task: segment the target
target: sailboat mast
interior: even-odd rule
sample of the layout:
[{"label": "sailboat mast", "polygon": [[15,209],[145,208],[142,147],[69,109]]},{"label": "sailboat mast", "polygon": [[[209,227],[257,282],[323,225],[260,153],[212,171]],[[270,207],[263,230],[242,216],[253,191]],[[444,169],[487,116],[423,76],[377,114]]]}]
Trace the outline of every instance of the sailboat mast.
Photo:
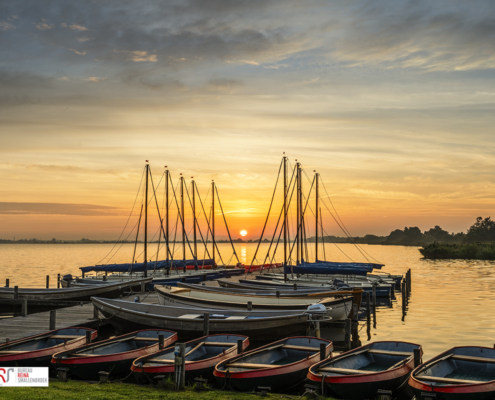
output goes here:
[{"label": "sailboat mast", "polygon": [[148,211],[148,187],[149,167],[148,160],[146,160],[146,177],[145,198],[145,217],[144,238],[144,277],[147,277],[147,233]]},{"label": "sailboat mast", "polygon": [[319,220],[319,175],[320,174],[316,173],[316,200],[315,221],[315,263],[318,259],[318,240],[319,232],[318,234]]},{"label": "sailboat mast", "polygon": [[193,223],[193,237],[194,245],[193,247],[194,251],[193,258],[197,260],[197,242],[196,221],[196,214],[195,193],[195,182],[196,181],[192,180],[192,203]]},{"label": "sailboat mast", "polygon": [[215,263],[215,184],[213,180],[212,181],[212,207],[211,222],[212,242],[212,256],[213,266]]},{"label": "sailboat mast", "polygon": [[167,262],[169,259],[169,251],[170,253],[169,246],[169,179],[170,179],[169,175],[169,171],[168,168],[165,172],[166,176],[165,194],[166,210],[166,218],[165,229],[167,253],[166,258]]},{"label": "sailboat mast", "polygon": [[296,206],[296,224],[297,228],[296,235],[296,264],[300,264],[301,248],[301,243],[302,243],[300,234],[301,230],[301,210],[300,197],[301,193],[300,176],[300,163],[296,163],[296,179],[297,183]]},{"label": "sailboat mast", "polygon": [[184,179],[182,175],[180,178],[180,191],[181,205],[182,225],[182,246],[183,260],[186,260],[185,236],[185,225],[184,204]]},{"label": "sailboat mast", "polygon": [[284,280],[287,281],[287,274],[285,270],[285,266],[286,267],[288,263],[287,256],[287,223],[287,157],[283,157],[284,179],[284,220],[283,224],[284,238],[284,264],[283,262],[284,268]]}]

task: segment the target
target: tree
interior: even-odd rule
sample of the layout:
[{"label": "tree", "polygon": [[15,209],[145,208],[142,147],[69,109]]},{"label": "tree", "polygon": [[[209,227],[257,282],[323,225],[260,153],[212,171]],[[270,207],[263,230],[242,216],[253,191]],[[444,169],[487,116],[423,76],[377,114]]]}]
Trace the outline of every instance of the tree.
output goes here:
[{"label": "tree", "polygon": [[466,241],[472,242],[495,241],[495,222],[489,217],[484,219],[481,217],[477,217],[476,221],[468,230],[466,236]]},{"label": "tree", "polygon": [[437,225],[424,233],[424,237],[427,243],[428,242],[438,242],[445,243],[453,241],[454,237],[448,232],[444,230],[439,226]]}]

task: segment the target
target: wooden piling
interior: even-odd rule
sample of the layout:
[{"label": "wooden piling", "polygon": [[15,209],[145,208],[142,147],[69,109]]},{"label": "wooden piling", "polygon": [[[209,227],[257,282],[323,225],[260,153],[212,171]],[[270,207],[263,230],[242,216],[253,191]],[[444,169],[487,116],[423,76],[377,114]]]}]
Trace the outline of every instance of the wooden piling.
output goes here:
[{"label": "wooden piling", "polygon": [[23,298],[22,300],[21,298],[22,304],[22,310],[21,314],[24,318],[25,317],[28,315],[28,307],[27,298]]},{"label": "wooden piling", "polygon": [[56,324],[56,310],[51,310],[50,312],[49,329],[50,330],[55,330]]},{"label": "wooden piling", "polygon": [[325,359],[326,357],[326,344],[324,343],[320,343],[320,361]]},{"label": "wooden piling", "polygon": [[358,318],[358,309],[357,304],[353,304],[352,321],[351,329],[352,341],[354,343],[358,341],[358,325],[359,327]]},{"label": "wooden piling", "polygon": [[247,302],[247,307],[248,311],[252,311],[252,302],[250,301]]},{"label": "wooden piling", "polygon": [[19,299],[18,286],[15,286],[14,289],[14,300],[15,300]]},{"label": "wooden piling", "polygon": [[6,283],[5,287],[7,287],[8,289],[9,285],[9,281],[11,280],[7,279],[6,278]]},{"label": "wooden piling", "polygon": [[46,275],[46,287],[48,290],[49,286],[49,280],[50,276],[48,275]]},{"label": "wooden piling", "polygon": [[204,323],[203,332],[203,336],[205,336],[209,335],[209,313],[204,313]]},{"label": "wooden piling", "polygon": [[375,329],[376,327],[376,291],[376,286],[373,286],[372,298],[373,304],[373,323]]},{"label": "wooden piling", "polygon": [[344,340],[344,345],[345,351],[347,351],[351,349],[351,319],[347,318],[345,321]]},{"label": "wooden piling", "polygon": [[415,368],[421,364],[421,352],[419,348],[416,348],[412,351],[414,351],[414,368]]},{"label": "wooden piling", "polygon": [[186,348],[186,344],[184,343],[180,343],[179,346],[179,352],[181,359],[181,366],[180,383],[180,387],[182,390],[185,386],[185,366]]},{"label": "wooden piling", "polygon": [[243,350],[243,339],[238,339],[237,342],[237,354],[241,354]]},{"label": "wooden piling", "polygon": [[366,299],[367,319],[367,328],[368,340],[372,339],[371,338],[370,330],[371,328],[371,297],[369,292],[367,292],[366,295]]},{"label": "wooden piling", "polygon": [[158,337],[159,346],[159,350],[163,350],[164,348],[164,336],[163,334],[159,334]]},{"label": "wooden piling", "polygon": [[92,332],[88,330],[86,332],[86,344],[90,344],[91,342],[91,338]]},{"label": "wooden piling", "polygon": [[57,276],[57,288],[60,288],[60,272]]}]

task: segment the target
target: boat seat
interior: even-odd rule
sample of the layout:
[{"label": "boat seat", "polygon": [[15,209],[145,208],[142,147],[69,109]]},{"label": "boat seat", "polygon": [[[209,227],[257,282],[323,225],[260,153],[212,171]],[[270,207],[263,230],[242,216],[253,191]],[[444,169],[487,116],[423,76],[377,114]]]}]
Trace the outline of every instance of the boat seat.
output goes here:
[{"label": "boat seat", "polygon": [[438,377],[422,375],[420,376],[416,376],[416,380],[417,379],[421,381],[428,381],[441,383],[452,384],[452,385],[459,384],[473,384],[486,383],[486,381],[465,380],[461,379],[457,379]]},{"label": "boat seat", "polygon": [[495,363],[495,359],[490,358],[478,357],[466,356],[458,355],[454,355],[453,354],[452,359],[462,361],[468,361],[486,363]]},{"label": "boat seat", "polygon": [[53,335],[48,337],[50,339],[72,339],[85,338],[85,335]]},{"label": "boat seat", "polygon": [[75,354],[70,354],[70,356],[88,357],[99,356],[101,356],[101,354],[91,354],[87,353],[89,354],[81,353],[73,353]]},{"label": "boat seat", "polygon": [[230,364],[226,364],[227,369],[228,368],[239,368],[252,369],[269,368],[273,368],[280,367],[280,365],[264,364],[244,363],[232,363]]},{"label": "boat seat", "polygon": [[237,345],[237,343],[221,342],[204,342],[203,345],[206,346],[214,346],[231,347]]},{"label": "boat seat", "polygon": [[189,319],[193,319],[198,318],[204,316],[201,314],[183,314],[185,315],[181,315],[179,318]]},{"label": "boat seat", "polygon": [[308,351],[319,352],[320,350],[319,346],[318,348],[309,346],[288,345],[283,345],[282,348],[285,349],[295,350]]},{"label": "boat seat", "polygon": [[14,351],[2,350],[1,352],[0,350],[0,354],[16,354],[25,353],[29,351],[30,350],[18,351]]},{"label": "boat seat", "polygon": [[360,370],[330,367],[321,367],[323,368],[318,368],[318,371],[328,372],[332,373],[343,374],[367,374],[371,372],[369,371]]},{"label": "boat seat", "polygon": [[132,340],[137,341],[144,341],[153,342],[157,342],[160,340],[157,338],[149,338],[141,337],[137,337]]},{"label": "boat seat", "polygon": [[245,319],[248,317],[244,316],[230,316],[225,319],[227,320],[236,320]]},{"label": "boat seat", "polygon": [[371,349],[367,351],[370,353],[377,354],[390,355],[401,356],[406,357],[413,356],[414,353],[412,352],[408,352],[392,351],[375,349]]},{"label": "boat seat", "polygon": [[[154,364],[174,364],[175,360],[157,359],[150,359],[145,362],[147,364],[153,363]],[[186,359],[185,364],[190,363],[195,361],[187,361]]]}]

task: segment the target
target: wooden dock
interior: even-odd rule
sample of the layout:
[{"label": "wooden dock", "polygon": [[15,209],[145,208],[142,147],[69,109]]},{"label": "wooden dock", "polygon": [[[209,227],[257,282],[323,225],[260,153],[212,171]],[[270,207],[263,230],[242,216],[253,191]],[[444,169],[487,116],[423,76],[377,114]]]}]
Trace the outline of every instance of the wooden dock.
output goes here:
[{"label": "wooden dock", "polygon": [[[31,314],[24,317],[20,316],[0,319],[0,343],[5,343],[7,338],[11,341],[45,332],[50,330],[50,311]],[[65,328],[73,326],[95,328],[102,326],[102,322],[97,317],[92,303],[85,303],[85,304],[56,309],[56,316],[55,329]],[[153,304],[158,304],[157,294],[153,293],[135,293],[123,300],[133,301],[135,296],[139,296],[142,303]],[[109,322],[103,322],[104,324]]]}]

